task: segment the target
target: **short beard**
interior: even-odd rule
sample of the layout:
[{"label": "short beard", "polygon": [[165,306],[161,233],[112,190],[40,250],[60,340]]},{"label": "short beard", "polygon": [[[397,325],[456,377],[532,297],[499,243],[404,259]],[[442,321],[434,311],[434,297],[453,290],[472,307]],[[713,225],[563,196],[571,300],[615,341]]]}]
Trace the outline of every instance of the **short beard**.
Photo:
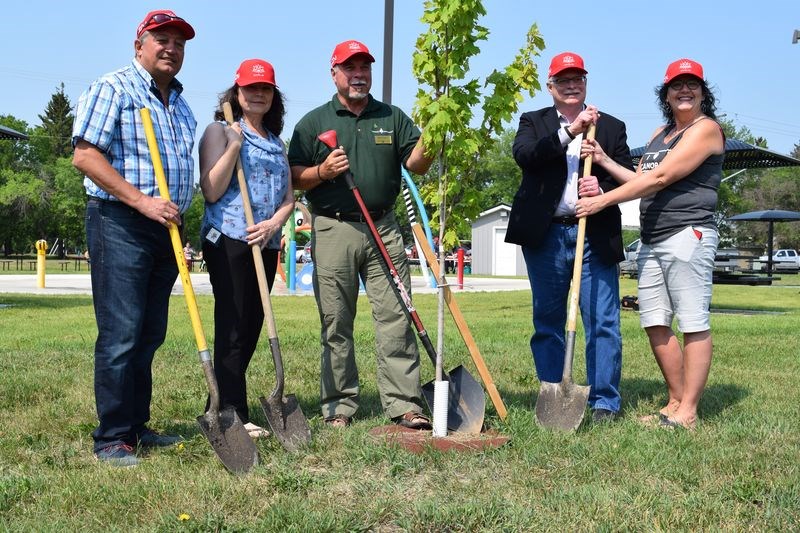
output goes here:
[{"label": "short beard", "polygon": [[359,101],[363,100],[367,98],[369,93],[366,93],[354,91],[348,91],[348,99],[351,100],[355,101]]}]

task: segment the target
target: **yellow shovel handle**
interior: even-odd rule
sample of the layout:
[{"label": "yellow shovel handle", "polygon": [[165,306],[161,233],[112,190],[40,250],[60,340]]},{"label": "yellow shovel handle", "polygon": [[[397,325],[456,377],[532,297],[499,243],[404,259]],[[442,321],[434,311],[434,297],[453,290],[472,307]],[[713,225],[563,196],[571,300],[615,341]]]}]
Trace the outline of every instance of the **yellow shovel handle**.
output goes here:
[{"label": "yellow shovel handle", "polygon": [[[207,353],[207,345],[197,304],[196,299],[183,252],[181,239],[179,231],[174,222],[169,222],[169,232],[177,264],[196,341],[199,353]],[[141,114],[147,142],[152,159],[160,196],[165,199],[171,200],[168,187],[149,109],[141,108]]]}]

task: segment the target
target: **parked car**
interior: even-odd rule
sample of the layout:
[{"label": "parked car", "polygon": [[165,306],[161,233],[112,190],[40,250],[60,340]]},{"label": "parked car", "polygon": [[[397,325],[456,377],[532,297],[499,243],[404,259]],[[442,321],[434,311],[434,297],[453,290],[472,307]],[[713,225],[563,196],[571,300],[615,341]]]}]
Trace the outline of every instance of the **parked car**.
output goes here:
[{"label": "parked car", "polygon": [[641,244],[640,239],[636,239],[625,247],[624,251],[625,261],[636,261]]},{"label": "parked car", "polygon": [[[787,270],[796,271],[800,270],[800,255],[795,249],[779,249],[774,252],[772,257],[773,267],[774,270]],[[768,258],[766,254],[758,258],[763,272],[766,270]]]}]

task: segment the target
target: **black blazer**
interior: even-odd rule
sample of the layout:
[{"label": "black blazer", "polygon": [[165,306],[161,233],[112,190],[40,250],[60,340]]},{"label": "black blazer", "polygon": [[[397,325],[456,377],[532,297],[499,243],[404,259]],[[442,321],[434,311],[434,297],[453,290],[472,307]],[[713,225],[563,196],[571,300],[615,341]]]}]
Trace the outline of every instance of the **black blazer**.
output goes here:
[{"label": "black blazer", "polygon": [[[555,106],[522,114],[512,150],[514,158],[522,170],[522,181],[513,202],[505,241],[523,246],[535,247],[540,244],[548,230],[566,184],[567,172],[566,147],[562,147],[558,132],[560,125]],[[612,206],[587,218],[586,235],[592,248],[606,265],[616,263],[624,258],[622,247],[620,209],[616,206]],[[602,112],[597,124],[596,139],[608,156],[626,168],[633,168],[624,122]],[[601,187],[606,193],[619,185],[600,165],[593,165],[592,174],[597,177]]]}]

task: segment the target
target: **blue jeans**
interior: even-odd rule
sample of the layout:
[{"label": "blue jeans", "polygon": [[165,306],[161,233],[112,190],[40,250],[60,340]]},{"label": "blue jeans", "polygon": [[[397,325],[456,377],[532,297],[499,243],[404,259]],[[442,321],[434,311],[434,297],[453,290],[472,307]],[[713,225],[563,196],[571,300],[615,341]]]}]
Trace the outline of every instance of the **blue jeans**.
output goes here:
[{"label": "blue jeans", "polygon": [[87,204],[86,219],[87,242],[92,263],[91,275],[94,306],[98,332],[95,348],[95,365],[94,388],[99,424],[93,433],[96,451],[113,444],[135,444],[149,419],[152,386],[151,365],[155,351],[164,342],[167,327],[169,296],[177,275],[177,265],[167,229],[122,203],[90,198]]},{"label": "blue jeans", "polygon": [[[561,383],[564,364],[568,296],[571,283],[577,237],[577,225],[565,225],[553,223],[541,244],[537,248],[522,246],[532,292],[534,333],[530,343],[538,378],[543,382]],[[590,386],[589,405],[594,409],[600,408],[618,412],[621,405],[619,386],[621,376],[622,348],[619,321],[620,306],[617,264],[606,265],[593,253],[588,238],[585,242],[579,304],[586,340],[586,364],[587,380]]]}]

